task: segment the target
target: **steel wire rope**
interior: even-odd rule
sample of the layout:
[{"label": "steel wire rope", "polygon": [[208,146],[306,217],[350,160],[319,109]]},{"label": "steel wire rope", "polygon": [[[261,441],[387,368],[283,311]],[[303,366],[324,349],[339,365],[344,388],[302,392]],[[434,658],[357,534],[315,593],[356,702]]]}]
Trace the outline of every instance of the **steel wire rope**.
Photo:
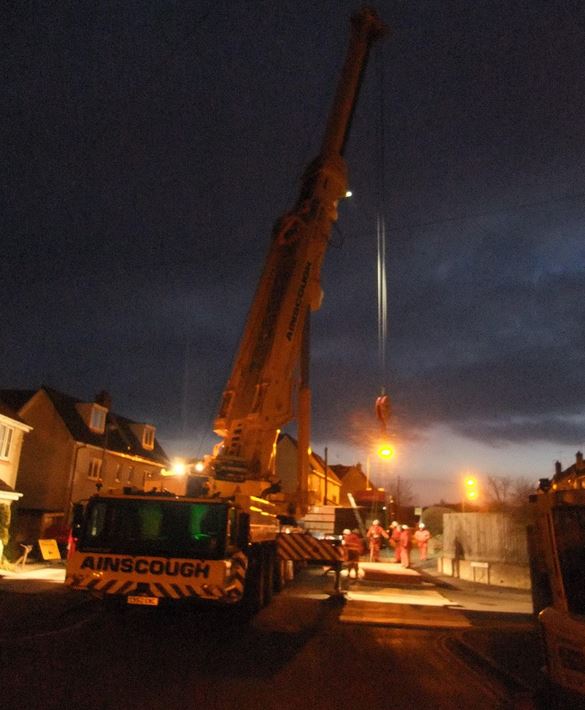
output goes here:
[{"label": "steel wire rope", "polygon": [[377,72],[379,94],[377,143],[379,148],[377,166],[378,200],[378,210],[376,218],[377,246],[377,291],[378,313],[378,363],[382,394],[385,394],[386,374],[386,349],[388,333],[388,315],[387,292],[386,263],[386,229],[385,214],[386,210],[385,197],[386,192],[385,177],[385,130],[384,65],[382,53],[378,53]]}]

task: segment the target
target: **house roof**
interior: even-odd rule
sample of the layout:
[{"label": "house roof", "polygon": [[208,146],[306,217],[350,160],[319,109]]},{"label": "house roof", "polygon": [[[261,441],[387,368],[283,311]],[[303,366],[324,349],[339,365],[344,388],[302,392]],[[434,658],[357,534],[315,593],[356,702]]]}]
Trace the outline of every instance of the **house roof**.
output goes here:
[{"label": "house roof", "polygon": [[340,480],[342,480],[351,472],[359,473],[366,481],[366,474],[362,470],[360,464],[347,466],[340,464],[335,464],[330,467],[335,473]]},{"label": "house roof", "polygon": [[18,413],[18,409],[20,409],[20,405],[15,407],[13,403],[4,399],[0,391],[0,414],[1,414],[19,423],[26,424],[26,422],[20,417]]},{"label": "house roof", "polygon": [[[161,465],[169,465],[168,457],[156,439],[153,450],[145,449],[132,429],[132,425],[141,424],[108,410],[105,433],[101,434],[95,433],[89,429],[79,412],[76,405],[86,402],[46,386],[40,387],[47,395],[73,438],[78,442],[106,449],[110,451],[127,455],[140,457]],[[36,392],[25,390],[0,390],[0,400],[16,403],[20,402],[19,410]]]},{"label": "house roof", "polygon": [[0,492],[11,492],[11,493],[15,492],[15,489],[10,486],[4,481],[0,478]]},{"label": "house roof", "polygon": [[557,462],[557,470],[552,480],[558,483],[568,481],[573,478],[575,479],[585,477],[585,466],[582,452],[578,451],[576,454],[576,462],[571,465],[562,471],[560,463]]}]

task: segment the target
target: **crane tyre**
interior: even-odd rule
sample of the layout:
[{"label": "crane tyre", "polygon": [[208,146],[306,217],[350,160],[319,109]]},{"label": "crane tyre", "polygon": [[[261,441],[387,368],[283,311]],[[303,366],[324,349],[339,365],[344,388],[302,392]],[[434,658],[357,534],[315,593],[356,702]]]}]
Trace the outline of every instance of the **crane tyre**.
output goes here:
[{"label": "crane tyre", "polygon": [[264,550],[263,558],[265,578],[264,576],[263,602],[263,606],[267,606],[271,601],[273,596],[274,590],[275,553],[274,545],[267,545]]},{"label": "crane tyre", "polygon": [[263,559],[262,550],[260,549],[251,553],[249,557],[244,593],[242,603],[245,613],[252,615],[258,612],[263,606],[265,594],[265,569]]},{"label": "crane tyre", "polygon": [[282,591],[284,584],[284,562],[280,560],[275,553],[274,565],[273,563],[274,570],[273,575],[273,589],[275,593]]}]

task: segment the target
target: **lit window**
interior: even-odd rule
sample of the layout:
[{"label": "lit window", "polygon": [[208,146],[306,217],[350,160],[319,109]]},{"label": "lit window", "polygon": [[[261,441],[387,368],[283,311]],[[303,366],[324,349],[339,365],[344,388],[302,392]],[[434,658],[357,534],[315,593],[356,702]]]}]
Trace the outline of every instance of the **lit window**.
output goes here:
[{"label": "lit window", "polygon": [[102,462],[101,458],[91,458],[89,462],[88,473],[88,478],[96,480],[100,477]]},{"label": "lit window", "polygon": [[90,428],[94,431],[100,433],[104,432],[105,428],[106,414],[106,410],[102,408],[99,408],[94,405],[91,411],[90,424]]},{"label": "lit window", "polygon": [[0,459],[8,459],[9,457],[14,429],[3,424],[0,424]]},{"label": "lit window", "polygon": [[155,432],[154,428],[146,426],[143,433],[143,447],[146,449],[154,449]]}]

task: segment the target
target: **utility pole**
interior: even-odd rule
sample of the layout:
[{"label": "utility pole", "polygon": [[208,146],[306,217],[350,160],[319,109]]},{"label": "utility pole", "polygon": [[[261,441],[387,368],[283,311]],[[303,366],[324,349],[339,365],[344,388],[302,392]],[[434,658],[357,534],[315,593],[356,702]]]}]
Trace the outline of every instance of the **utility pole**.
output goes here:
[{"label": "utility pole", "polygon": [[327,505],[328,481],[328,449],[329,448],[325,447],[324,452],[324,472],[325,476],[324,487],[324,496],[323,505]]}]

